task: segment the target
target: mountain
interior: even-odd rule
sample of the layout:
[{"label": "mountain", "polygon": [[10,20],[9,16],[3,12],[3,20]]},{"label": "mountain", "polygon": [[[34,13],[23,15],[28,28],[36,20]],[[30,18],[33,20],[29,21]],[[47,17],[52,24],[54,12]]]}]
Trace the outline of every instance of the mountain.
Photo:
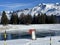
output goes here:
[{"label": "mountain", "polygon": [[50,4],[51,3],[45,4],[46,3],[42,3],[36,6],[31,9],[26,9],[18,11],[18,13],[16,14],[21,15],[19,14],[24,13],[26,16],[28,14],[35,15],[43,13],[46,13],[47,15],[51,15],[51,14],[59,16],[57,15],[60,15],[60,3]]},{"label": "mountain", "polygon": [[[33,16],[33,15],[37,15],[42,13],[46,13],[47,15],[51,15],[51,14],[59,16],[60,14],[60,3],[55,3],[53,4],[49,3],[45,4],[47,3],[43,3],[39,4],[36,6],[30,9],[26,8],[28,9],[18,10],[14,12],[18,14],[19,17],[21,14],[22,13],[26,14],[25,15],[29,14]],[[9,13],[14,11],[6,11],[6,14],[10,20],[11,13]],[[0,12],[0,16],[1,18],[1,14]]]}]

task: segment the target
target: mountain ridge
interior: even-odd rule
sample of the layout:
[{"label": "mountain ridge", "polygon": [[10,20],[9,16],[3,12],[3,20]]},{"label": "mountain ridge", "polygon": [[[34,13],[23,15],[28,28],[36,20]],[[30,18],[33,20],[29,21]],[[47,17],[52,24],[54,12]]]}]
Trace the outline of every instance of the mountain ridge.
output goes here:
[{"label": "mountain ridge", "polygon": [[[43,13],[43,14],[46,13],[48,15],[53,15],[51,14],[55,15],[60,16],[60,3],[53,3],[55,4],[51,3],[42,3],[38,4],[38,5],[34,7],[29,9],[29,8],[21,10],[19,10],[13,11],[18,14],[19,17],[21,14],[22,13],[26,14],[25,15],[29,14],[33,16],[33,15],[37,15]],[[9,17],[11,14],[12,13],[14,12],[12,11],[5,11],[7,16]],[[2,14],[1,15],[2,11],[1,10],[0,14],[0,18]],[[10,14],[10,12],[11,12],[11,13]]]}]

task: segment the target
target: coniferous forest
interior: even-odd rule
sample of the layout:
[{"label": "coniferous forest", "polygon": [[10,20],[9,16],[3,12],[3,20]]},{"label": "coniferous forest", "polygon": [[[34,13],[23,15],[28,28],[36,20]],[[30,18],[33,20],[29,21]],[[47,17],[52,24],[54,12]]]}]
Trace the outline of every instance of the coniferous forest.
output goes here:
[{"label": "coniferous forest", "polygon": [[57,17],[59,16],[53,15],[54,14],[47,16],[49,15],[43,14],[33,15],[33,16],[29,14],[27,15],[26,16],[23,12],[18,18],[18,15],[16,13],[12,13],[10,19],[8,19],[8,18],[5,11],[3,11],[2,14],[1,20],[0,24],[6,25],[4,24],[55,24],[60,23],[59,18],[60,20],[60,18]]}]

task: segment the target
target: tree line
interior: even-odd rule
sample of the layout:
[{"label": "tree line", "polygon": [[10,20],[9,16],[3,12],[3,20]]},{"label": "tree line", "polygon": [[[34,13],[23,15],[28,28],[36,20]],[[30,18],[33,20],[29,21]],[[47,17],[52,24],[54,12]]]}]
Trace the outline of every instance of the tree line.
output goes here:
[{"label": "tree line", "polygon": [[18,18],[18,15],[16,13],[12,13],[10,19],[8,19],[8,18],[5,11],[3,11],[2,14],[1,20],[1,24],[5,25],[8,24],[52,24],[56,23],[56,15],[53,15],[53,14],[50,16],[49,16],[45,14],[40,14],[31,16],[30,14],[25,15],[23,12]]}]

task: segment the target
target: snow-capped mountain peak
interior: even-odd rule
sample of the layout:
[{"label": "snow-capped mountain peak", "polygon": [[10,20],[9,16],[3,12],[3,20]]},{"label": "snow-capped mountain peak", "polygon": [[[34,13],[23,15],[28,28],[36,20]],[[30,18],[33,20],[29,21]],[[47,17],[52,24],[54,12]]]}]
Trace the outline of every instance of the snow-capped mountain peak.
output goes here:
[{"label": "snow-capped mountain peak", "polygon": [[41,3],[36,6],[30,9],[25,10],[27,9],[22,10],[24,11],[18,11],[17,13],[19,17],[21,14],[22,13],[26,14],[24,15],[31,14],[33,17],[33,15],[37,15],[42,13],[46,13],[48,15],[52,15],[50,14],[56,15],[60,15],[60,3],[56,3],[52,4],[53,3],[46,3],[48,4],[44,3]]},{"label": "snow-capped mountain peak", "polygon": [[[37,15],[42,13],[46,13],[48,15],[53,15],[51,14],[56,15],[58,15],[56,16],[60,15],[60,3],[56,3],[52,4],[53,3],[46,3],[48,4],[44,3],[41,3],[36,6],[30,9],[28,9],[28,8],[23,10],[15,11],[18,15],[19,17],[23,12],[25,15],[29,14],[33,16],[33,15]],[[6,11],[7,16],[9,17],[11,14],[9,14],[11,11]],[[1,13],[0,16],[1,18]],[[12,11],[12,12],[13,12],[14,11]]]},{"label": "snow-capped mountain peak", "polygon": [[47,15],[51,15],[51,14],[55,15],[59,14],[60,16],[60,3],[53,4],[49,4],[48,2],[48,4],[42,3],[32,9],[31,15],[33,15],[37,13],[46,13]]}]

